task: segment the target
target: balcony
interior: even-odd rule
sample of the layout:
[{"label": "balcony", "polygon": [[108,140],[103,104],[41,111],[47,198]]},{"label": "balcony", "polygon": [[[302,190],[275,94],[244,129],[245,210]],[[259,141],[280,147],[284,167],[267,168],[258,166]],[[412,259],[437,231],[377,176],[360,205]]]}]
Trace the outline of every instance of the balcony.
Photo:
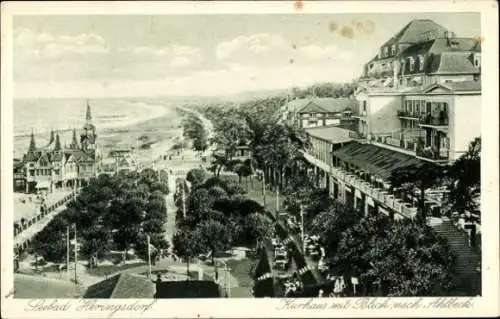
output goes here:
[{"label": "balcony", "polygon": [[403,111],[397,111],[397,116],[400,118],[411,119],[418,120],[420,118],[420,114],[411,112]]},{"label": "balcony", "polygon": [[349,138],[351,138],[355,140],[358,140],[358,142],[363,141],[365,141],[367,138],[367,136],[360,133],[359,132],[350,130],[348,133]]},{"label": "balcony", "polygon": [[372,198],[378,202],[383,204],[400,215],[409,218],[413,218],[416,214],[417,208],[401,199],[395,197],[395,195],[386,190],[380,188],[360,178],[359,176],[345,172],[339,168],[332,167],[331,173],[336,178],[343,181],[363,193]]},{"label": "balcony", "polygon": [[366,118],[367,116],[367,111],[362,111],[358,114],[353,114],[352,117],[357,118]]},{"label": "balcony", "polygon": [[448,117],[446,113],[443,114],[439,116],[429,116],[431,115],[424,116],[420,118],[419,123],[420,126],[429,127],[439,127],[448,126]]},{"label": "balcony", "polygon": [[444,164],[448,162],[449,160],[449,149],[445,148],[438,149],[427,147],[426,148],[418,149],[416,151],[416,157],[420,159],[424,160],[438,164]]},{"label": "balcony", "polygon": [[414,156],[416,151],[417,146],[417,142],[418,136],[413,133],[392,132],[394,133],[382,133],[372,134],[370,138],[370,143],[377,145],[381,147],[388,148],[397,151],[401,151],[406,154]]}]

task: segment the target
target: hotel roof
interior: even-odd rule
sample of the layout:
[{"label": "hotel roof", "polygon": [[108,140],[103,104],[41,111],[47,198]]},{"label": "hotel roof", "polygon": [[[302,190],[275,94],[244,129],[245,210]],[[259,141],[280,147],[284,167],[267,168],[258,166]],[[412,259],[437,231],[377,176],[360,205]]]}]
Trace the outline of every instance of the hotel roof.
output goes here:
[{"label": "hotel roof", "polygon": [[339,113],[347,110],[351,111],[355,111],[358,104],[357,100],[350,99],[328,98],[314,98],[310,99],[303,99],[308,102],[301,102],[303,103],[301,108],[297,108],[296,111],[297,113],[308,112],[308,108],[315,106],[321,108],[317,111],[322,111],[328,113]]},{"label": "hotel roof", "polygon": [[[438,54],[445,52],[481,52],[480,42],[476,40],[471,38],[454,38],[450,39],[442,38],[438,38],[436,39],[432,39],[424,42],[420,42],[410,46],[401,52],[400,56],[406,56],[423,54],[427,53]],[[455,43],[455,45],[450,45],[451,41]]]},{"label": "hotel roof", "polygon": [[333,155],[346,162],[350,163],[359,167],[359,168],[377,176],[385,180],[387,180],[395,169],[402,167],[413,165],[419,165],[423,162],[412,156],[373,145],[369,144],[363,144],[355,142],[352,142],[347,145],[334,152]]},{"label": "hotel roof", "polygon": [[444,52],[440,54],[433,55],[430,63],[426,72],[432,74],[434,73],[439,74],[480,74],[480,69],[474,66],[471,52]]},{"label": "hotel roof", "polygon": [[318,138],[334,143],[343,143],[348,142],[352,140],[349,136],[349,130],[342,128],[334,126],[324,126],[322,127],[308,128],[304,130],[310,135],[314,137]]}]

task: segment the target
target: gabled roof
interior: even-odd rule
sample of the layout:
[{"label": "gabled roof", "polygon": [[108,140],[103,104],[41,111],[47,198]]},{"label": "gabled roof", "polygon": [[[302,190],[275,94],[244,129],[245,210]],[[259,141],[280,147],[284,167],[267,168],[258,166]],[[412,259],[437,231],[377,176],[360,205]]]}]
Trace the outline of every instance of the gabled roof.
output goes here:
[{"label": "gabled roof", "polygon": [[310,112],[309,108],[314,111],[314,108],[321,108],[317,112],[334,113],[339,113],[348,110],[353,112],[356,111],[357,105],[358,105],[358,101],[351,99],[322,98],[321,98],[315,98],[307,100],[310,102],[304,104],[302,108],[297,110],[297,113],[305,113]]},{"label": "gabled roof", "polygon": [[422,93],[433,93],[441,92],[445,93],[458,92],[481,92],[481,81],[463,81],[461,82],[450,82],[442,84],[433,84],[426,87],[422,89]]},{"label": "gabled roof", "polygon": [[290,111],[294,112],[302,108],[310,102],[310,99],[297,99],[295,100],[289,101],[286,105],[287,109]]},{"label": "gabled roof", "polygon": [[448,74],[480,74],[480,69],[474,66],[473,61],[472,53],[468,52],[445,52],[436,55],[432,55],[432,58],[427,68],[427,73]]},{"label": "gabled roof", "polygon": [[30,151],[25,154],[24,159],[25,162],[37,162],[41,155],[41,153],[42,152],[34,150],[36,151]]},{"label": "gabled roof", "polygon": [[64,154],[60,151],[56,151],[58,152],[54,152],[52,156],[52,162],[61,161],[63,160],[64,156]]},{"label": "gabled roof", "polygon": [[414,19],[399,31],[399,32],[383,45],[384,46],[390,45],[396,43],[416,43],[443,36],[447,29],[432,20],[428,19]]},{"label": "gabled roof", "polygon": [[100,282],[89,287],[86,291],[83,298],[149,298],[153,298],[155,293],[155,288],[153,283],[148,278],[137,275],[126,273],[121,273]]},{"label": "gabled roof", "polygon": [[46,165],[50,164],[51,160],[50,155],[49,153],[42,152],[40,157],[38,158],[38,162],[40,162],[42,164]]}]

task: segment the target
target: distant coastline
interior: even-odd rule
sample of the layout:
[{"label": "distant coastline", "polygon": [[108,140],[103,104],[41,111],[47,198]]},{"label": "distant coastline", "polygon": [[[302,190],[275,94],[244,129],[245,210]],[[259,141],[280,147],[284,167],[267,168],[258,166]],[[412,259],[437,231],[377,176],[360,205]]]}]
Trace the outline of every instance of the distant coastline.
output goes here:
[{"label": "distant coastline", "polygon": [[[93,102],[98,106],[94,107],[93,122],[97,127],[98,142],[105,152],[110,148],[122,146],[132,147],[136,145],[139,136],[147,136],[149,141],[153,141],[152,146],[178,133],[179,117],[174,104],[160,101],[156,102],[122,99],[104,99]],[[63,145],[71,142],[73,127],[79,133],[84,123],[83,113],[85,100],[76,99],[72,100],[55,99],[39,101],[39,100],[24,101],[23,109],[14,110],[14,122],[15,126],[14,139],[14,158],[21,158],[29,143],[30,130],[25,129],[32,124],[38,146],[47,144],[50,134],[50,130],[59,131]],[[66,102],[72,105],[64,110],[56,110],[60,117],[49,116],[51,109],[64,104]],[[32,116],[33,112],[41,118],[26,120],[26,116]],[[76,123],[68,128],[68,124]],[[113,111],[120,111],[117,115]]]}]

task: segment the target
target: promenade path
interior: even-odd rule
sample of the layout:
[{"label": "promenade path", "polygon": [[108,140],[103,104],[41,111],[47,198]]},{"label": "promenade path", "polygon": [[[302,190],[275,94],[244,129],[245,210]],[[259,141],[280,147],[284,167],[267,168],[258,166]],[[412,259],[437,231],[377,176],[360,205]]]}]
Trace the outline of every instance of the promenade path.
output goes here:
[{"label": "promenade path", "polygon": [[[36,194],[13,193],[14,201],[14,221],[18,221],[22,218],[25,218],[27,220],[35,216],[39,213],[41,202],[40,200],[36,199]],[[47,207],[52,205],[73,191],[70,189],[65,189],[61,190],[56,190],[52,193],[47,195],[46,199],[46,203]]]}]

